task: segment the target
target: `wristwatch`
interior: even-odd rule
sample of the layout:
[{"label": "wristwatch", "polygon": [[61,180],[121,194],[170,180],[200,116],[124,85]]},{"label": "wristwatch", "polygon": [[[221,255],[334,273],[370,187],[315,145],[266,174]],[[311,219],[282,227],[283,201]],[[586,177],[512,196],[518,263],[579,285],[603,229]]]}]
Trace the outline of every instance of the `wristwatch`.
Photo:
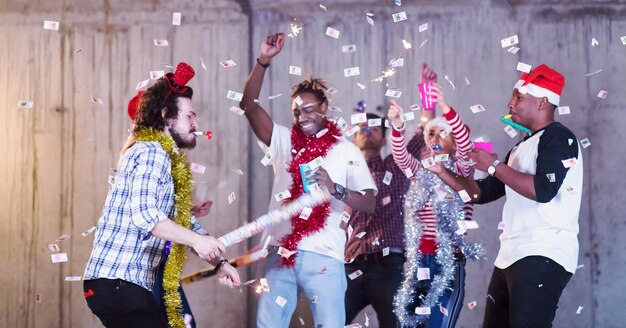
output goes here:
[{"label": "wristwatch", "polygon": [[342,185],[335,183],[334,185],[335,191],[336,192],[331,195],[333,196],[337,199],[341,201],[345,199],[346,195],[346,192],[345,187],[342,186]]},{"label": "wristwatch", "polygon": [[495,176],[496,170],[496,166],[501,163],[497,158],[488,168],[487,171],[491,176]]}]

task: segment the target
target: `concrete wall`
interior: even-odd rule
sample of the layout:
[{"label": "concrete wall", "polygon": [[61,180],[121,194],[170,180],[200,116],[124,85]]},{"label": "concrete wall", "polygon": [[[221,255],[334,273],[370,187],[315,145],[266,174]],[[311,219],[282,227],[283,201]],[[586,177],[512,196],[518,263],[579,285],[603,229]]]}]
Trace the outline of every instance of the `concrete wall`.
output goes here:
[{"label": "concrete wall", "polygon": [[[208,167],[204,175],[195,174],[195,198],[214,200],[211,214],[199,220],[207,230],[216,234],[224,233],[240,225],[247,217],[247,130],[240,124],[242,119],[228,110],[235,102],[226,98],[227,90],[239,88],[247,73],[247,19],[235,3],[194,4],[190,2],[174,4],[129,3],[115,2],[68,4],[49,2],[11,7],[5,4],[0,12],[0,66],[3,72],[0,76],[0,102],[1,146],[0,175],[2,182],[0,206],[0,260],[2,264],[0,310],[0,327],[99,327],[99,321],[88,309],[82,295],[82,282],[65,282],[64,276],[82,276],[91,249],[94,234],[82,238],[81,233],[97,222],[108,189],[107,178],[117,162],[117,155],[126,138],[130,123],[126,113],[128,100],[134,95],[137,83],[148,78],[151,70],[169,70],[164,67],[185,60],[196,69],[196,77],[189,83],[195,89],[194,100],[200,128],[214,131],[214,140],[199,140],[197,148],[189,156],[190,160]],[[247,309],[240,304],[247,291],[231,290],[218,285],[214,278],[187,287],[196,318],[202,327],[208,327],[218,316],[222,322],[245,327]],[[57,244],[69,257],[68,263],[52,264],[48,247],[60,234],[71,234],[71,239]],[[209,266],[191,255],[185,273]],[[61,21],[60,31],[49,31],[42,28],[44,20]],[[172,11],[182,11],[182,26],[171,26]],[[16,106],[19,99],[34,100],[33,109],[21,109]],[[223,69],[217,62],[232,58],[239,66]],[[247,245],[238,245],[227,252],[231,257],[244,252]],[[170,47],[155,47],[152,39],[168,39]],[[230,206],[226,197],[234,191],[238,199]],[[100,98],[104,104],[93,104],[89,97]],[[235,174],[234,169],[243,169],[245,176]],[[207,65],[206,72],[201,66],[201,57]],[[38,293],[42,301],[35,301]]]},{"label": "concrete wall", "polygon": [[[288,74],[289,65],[302,67],[303,73],[326,77],[338,91],[334,100],[347,120],[356,101],[365,98],[370,111],[389,105],[384,91],[390,86],[404,91],[399,103],[406,107],[418,101],[419,64],[426,61],[438,72],[448,100],[472,129],[472,138],[482,137],[493,141],[501,158],[518,139],[509,139],[499,121],[519,73],[514,69],[519,61],[535,66],[543,62],[562,72],[567,80],[561,103],[571,107],[571,115],[557,117],[581,139],[588,137],[593,145],[583,151],[586,172],[580,221],[580,269],[572,279],[561,300],[554,327],[621,327],[626,317],[620,306],[626,301],[622,272],[626,258],[622,237],[625,187],[619,178],[625,158],[623,148],[626,96],[623,90],[626,48],[618,38],[626,34],[626,1],[466,1],[405,1],[400,9],[388,1],[342,1],[326,3],[327,11],[320,9],[317,2],[256,0],[249,4],[226,1],[137,1],[131,3],[116,1],[51,2],[0,2],[0,68],[0,122],[2,126],[0,176],[3,182],[0,192],[0,261],[6,269],[0,275],[0,286],[4,296],[0,301],[0,327],[96,327],[100,325],[83,302],[81,284],[62,281],[65,276],[81,275],[90,252],[93,235],[81,238],[80,233],[96,223],[107,191],[106,181],[127,132],[126,105],[139,81],[148,78],[148,72],[186,60],[196,68],[197,76],[192,81],[201,127],[213,130],[214,140],[202,142],[189,158],[208,167],[207,173],[194,177],[198,183],[197,197],[215,200],[211,214],[200,222],[217,235],[266,212],[271,190],[271,171],[259,163],[262,156],[244,119],[227,110],[235,103],[225,98],[227,90],[241,91],[248,67],[257,54],[263,36],[288,29],[290,22],[304,26],[300,36],[288,39],[284,51],[272,62],[260,100],[280,124],[290,124],[289,87],[302,79]],[[252,327],[256,310],[256,293],[220,288],[212,278],[187,287],[200,327]],[[476,300],[478,305],[474,310],[464,309],[458,327],[479,327],[482,320],[487,285],[497,248],[502,201],[477,207],[475,216],[482,227],[469,238],[484,242],[490,259],[467,265],[466,303]],[[59,244],[71,261],[63,264],[51,264],[47,245],[64,232],[73,238]],[[402,55],[406,65],[385,83],[370,82],[385,69],[389,60]],[[515,56],[500,47],[500,40],[518,33],[521,49]],[[228,257],[237,255],[259,242],[255,239],[229,250]],[[60,31],[42,30],[43,19],[61,21]],[[183,12],[183,25],[177,28],[170,25],[172,11]],[[362,75],[345,79],[342,69],[359,65]],[[408,21],[393,23],[391,13],[407,10]],[[206,266],[192,257],[184,272],[190,272]],[[20,99],[35,100],[33,109],[20,109],[15,105]],[[342,31],[338,40],[323,35],[328,26]],[[157,48],[151,44],[153,39],[169,39],[171,47]],[[237,66],[226,70],[217,64],[219,60],[234,59]],[[342,54],[341,45],[357,44],[357,53]],[[488,111],[473,115],[468,106],[481,103]],[[260,265],[250,267],[250,279],[260,277]],[[234,190],[238,201],[229,207],[226,196]],[[374,12],[374,27],[366,23],[365,12]],[[419,34],[417,26],[429,22],[429,30]],[[609,91],[605,100],[595,97],[600,89]],[[409,51],[402,47],[402,38],[413,43]],[[102,105],[91,103],[91,96],[104,100]],[[442,76],[448,75],[456,87],[455,91]],[[369,308],[370,328],[377,325]],[[584,76],[601,68],[603,72],[589,77]],[[266,96],[284,94],[271,102]],[[243,169],[244,176],[237,175],[232,169]],[[591,47],[592,38],[598,39],[599,46]],[[362,91],[355,83],[360,82],[368,87]],[[311,322],[304,310],[299,315]],[[208,68],[201,69],[200,56]]]}]

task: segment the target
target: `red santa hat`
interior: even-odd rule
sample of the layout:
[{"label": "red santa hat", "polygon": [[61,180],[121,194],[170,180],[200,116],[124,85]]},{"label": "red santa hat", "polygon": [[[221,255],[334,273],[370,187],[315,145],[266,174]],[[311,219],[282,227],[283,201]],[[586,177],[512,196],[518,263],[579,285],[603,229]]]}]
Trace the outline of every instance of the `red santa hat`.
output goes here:
[{"label": "red santa hat", "polygon": [[551,104],[558,106],[559,104],[560,98],[565,82],[563,75],[544,64],[541,64],[528,73],[524,73],[514,87],[516,89],[522,94],[529,94],[535,97],[546,97]]},{"label": "red santa hat", "polygon": [[140,91],[129,101],[128,106],[128,115],[131,121],[135,120],[136,113],[139,107],[140,99],[144,92],[145,91]]}]

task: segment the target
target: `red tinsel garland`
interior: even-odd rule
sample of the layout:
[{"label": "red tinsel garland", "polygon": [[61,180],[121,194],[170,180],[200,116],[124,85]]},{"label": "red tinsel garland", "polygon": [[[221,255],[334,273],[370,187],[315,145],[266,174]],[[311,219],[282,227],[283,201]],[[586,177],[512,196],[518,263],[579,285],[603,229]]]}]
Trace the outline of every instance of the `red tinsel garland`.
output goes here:
[{"label": "red tinsel garland", "polygon": [[[289,190],[291,195],[290,197],[283,200],[283,204],[288,203],[298,198],[303,192],[303,184],[299,164],[306,164],[318,157],[325,157],[332,146],[337,143],[342,136],[342,134],[336,124],[329,121],[325,127],[329,130],[319,138],[315,135],[305,135],[296,125],[292,126],[291,142],[292,144],[292,160],[287,170],[292,176],[292,184]],[[331,211],[329,201],[312,209],[312,211],[307,220],[299,219],[299,215],[291,218],[292,232],[281,239],[280,242],[281,246],[291,251],[295,251],[299,243],[303,238],[321,230],[325,227],[327,219]],[[290,267],[294,265],[296,255],[295,253],[288,258],[283,257],[281,260],[282,265]]]}]

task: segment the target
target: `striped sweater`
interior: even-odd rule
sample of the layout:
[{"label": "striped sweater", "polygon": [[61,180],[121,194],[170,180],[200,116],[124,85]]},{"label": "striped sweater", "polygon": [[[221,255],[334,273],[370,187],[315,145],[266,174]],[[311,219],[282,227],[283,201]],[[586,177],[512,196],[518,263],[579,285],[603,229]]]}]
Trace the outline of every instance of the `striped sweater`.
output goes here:
[{"label": "striped sweater", "polygon": [[[469,130],[463,123],[455,111],[452,108],[444,117],[452,129],[451,133],[455,141],[456,147],[456,160],[453,167],[454,172],[464,177],[472,178],[474,173],[474,167],[470,166],[467,155],[472,147]],[[420,251],[424,254],[435,254],[437,247],[435,239],[436,237],[436,217],[433,208],[427,204],[417,212],[420,221],[423,226],[423,234],[420,243]],[[409,153],[406,148],[405,138],[402,132],[392,129],[392,153],[394,160],[400,169],[406,173],[411,172],[415,172],[422,163]],[[473,205],[471,202],[465,204],[464,208],[466,220],[471,220],[473,213]],[[414,175],[407,178],[415,179]]]}]

